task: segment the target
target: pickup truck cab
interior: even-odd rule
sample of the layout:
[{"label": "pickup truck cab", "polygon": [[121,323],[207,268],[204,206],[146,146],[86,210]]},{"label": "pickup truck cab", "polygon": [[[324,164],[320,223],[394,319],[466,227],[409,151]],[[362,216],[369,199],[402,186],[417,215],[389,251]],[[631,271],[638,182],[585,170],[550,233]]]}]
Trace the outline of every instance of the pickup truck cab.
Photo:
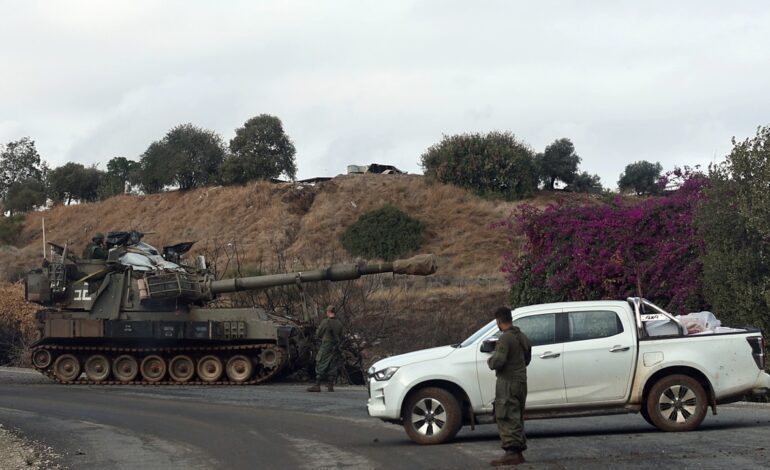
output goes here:
[{"label": "pickup truck cab", "polygon": [[[714,415],[718,404],[739,400],[748,394],[765,394],[770,390],[770,376],[765,371],[764,340],[759,329],[743,328],[708,334],[688,335],[685,327],[672,315],[644,299],[631,297],[625,301],[594,301],[545,304],[524,307],[513,310],[513,321],[529,338],[532,345],[532,360],[527,369],[528,385],[525,419],[624,413],[639,413],[651,424],[664,431],[688,431],[698,427],[711,407]],[[367,407],[369,415],[383,420],[402,424],[410,438],[419,444],[436,444],[451,440],[462,426],[494,422],[495,375],[486,364],[500,332],[493,320],[461,343],[394,356],[377,362],[368,370],[369,397]]]}]

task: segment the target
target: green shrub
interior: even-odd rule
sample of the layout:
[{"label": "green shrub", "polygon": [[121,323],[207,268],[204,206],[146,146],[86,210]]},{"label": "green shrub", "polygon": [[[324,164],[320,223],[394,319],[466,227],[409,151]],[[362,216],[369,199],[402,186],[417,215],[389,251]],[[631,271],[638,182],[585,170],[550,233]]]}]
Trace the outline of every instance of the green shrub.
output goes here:
[{"label": "green shrub", "polygon": [[392,261],[418,249],[421,245],[424,227],[422,223],[412,218],[398,208],[391,206],[385,206],[379,209],[371,211],[361,216],[355,223],[348,227],[341,237],[341,243],[349,254],[366,258],[377,258]]},{"label": "green shrub", "polygon": [[0,244],[5,244],[7,245],[14,244],[17,240],[22,230],[24,222],[24,217],[20,215],[7,217],[5,216],[0,216]]}]

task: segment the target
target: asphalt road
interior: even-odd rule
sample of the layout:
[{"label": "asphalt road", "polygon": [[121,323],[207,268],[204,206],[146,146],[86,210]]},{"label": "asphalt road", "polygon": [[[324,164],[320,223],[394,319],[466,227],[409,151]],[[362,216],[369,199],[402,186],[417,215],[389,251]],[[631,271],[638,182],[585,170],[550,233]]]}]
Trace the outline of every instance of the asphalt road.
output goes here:
[{"label": "asphalt road", "polygon": [[[359,387],[342,387],[335,393],[310,394],[304,391],[305,385],[287,384],[235,387],[61,386],[32,371],[0,368],[0,424],[53,448],[64,457],[59,464],[72,469],[251,469],[386,468],[417,469],[488,468],[488,462],[501,454],[494,425],[463,429],[454,443],[438,446],[419,446],[411,442],[400,427],[369,418],[365,411],[366,391]],[[687,433],[660,433],[636,415],[529,421],[526,425],[529,440],[528,463],[517,468],[570,469],[599,468],[703,468],[770,468],[770,405],[724,405],[717,416],[708,415],[699,431]]]}]

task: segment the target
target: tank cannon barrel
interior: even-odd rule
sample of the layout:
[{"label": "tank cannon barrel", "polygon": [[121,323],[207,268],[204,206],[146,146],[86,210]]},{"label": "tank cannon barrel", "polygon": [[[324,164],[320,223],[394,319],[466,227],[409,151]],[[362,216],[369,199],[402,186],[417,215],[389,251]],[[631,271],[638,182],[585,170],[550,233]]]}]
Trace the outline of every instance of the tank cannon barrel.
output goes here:
[{"label": "tank cannon barrel", "polygon": [[436,259],[434,255],[426,254],[402,260],[369,264],[345,264],[333,265],[325,269],[298,272],[218,280],[210,282],[210,292],[214,294],[261,289],[285,285],[299,284],[309,282],[354,280],[366,275],[392,272],[396,274],[423,275],[422,276],[433,274],[436,270]]}]

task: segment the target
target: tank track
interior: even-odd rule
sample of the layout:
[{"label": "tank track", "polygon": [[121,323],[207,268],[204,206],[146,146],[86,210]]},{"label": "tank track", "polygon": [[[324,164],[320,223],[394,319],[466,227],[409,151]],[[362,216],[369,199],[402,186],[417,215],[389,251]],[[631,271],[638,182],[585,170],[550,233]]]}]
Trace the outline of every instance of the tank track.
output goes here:
[{"label": "tank track", "polygon": [[[65,385],[148,385],[152,386],[187,385],[256,385],[267,381],[274,377],[283,369],[287,362],[286,351],[274,344],[265,344],[218,346],[186,347],[163,347],[141,348],[93,346],[79,346],[47,344],[35,347],[31,351],[32,356],[38,350],[48,350],[52,357],[51,363],[45,368],[40,368],[33,364],[36,370],[42,373],[56,382]],[[220,380],[210,382],[196,378],[182,382],[176,381],[168,377],[171,380],[152,381],[144,380],[120,381],[111,377],[107,380],[95,381],[87,378],[81,361],[81,376],[86,378],[66,381],[57,376],[54,369],[55,356],[65,354],[84,355],[103,354],[114,359],[117,355],[129,354],[137,357],[138,362],[141,362],[141,356],[155,354],[164,356],[187,355],[193,356],[210,355],[215,355],[219,357],[232,354],[242,354],[253,357],[267,350],[274,352],[277,358],[277,364],[270,368],[262,367],[252,379],[240,382],[230,381],[223,369]]]}]

